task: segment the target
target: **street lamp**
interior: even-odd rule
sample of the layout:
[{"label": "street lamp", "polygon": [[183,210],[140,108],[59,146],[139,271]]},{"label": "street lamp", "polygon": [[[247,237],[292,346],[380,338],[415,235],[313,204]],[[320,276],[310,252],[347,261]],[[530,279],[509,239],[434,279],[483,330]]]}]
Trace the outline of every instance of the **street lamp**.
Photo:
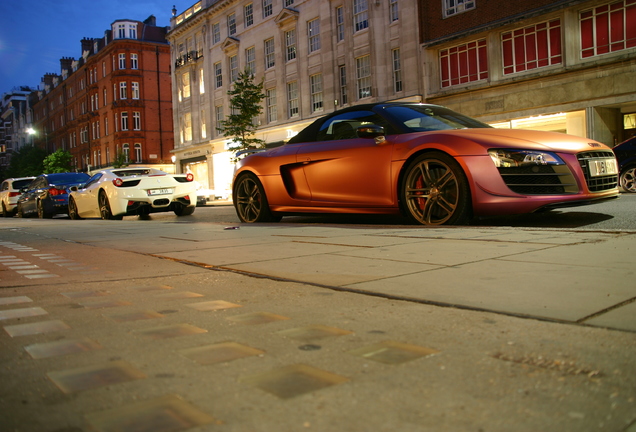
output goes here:
[{"label": "street lamp", "polygon": [[36,133],[35,129],[32,128],[34,127],[28,127],[26,130],[27,134],[31,137],[31,145],[35,144],[34,143],[34,136]]}]

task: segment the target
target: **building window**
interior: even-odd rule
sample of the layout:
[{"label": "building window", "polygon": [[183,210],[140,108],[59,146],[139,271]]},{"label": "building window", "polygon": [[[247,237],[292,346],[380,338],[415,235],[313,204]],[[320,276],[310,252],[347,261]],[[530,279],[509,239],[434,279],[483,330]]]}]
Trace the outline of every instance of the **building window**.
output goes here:
[{"label": "building window", "polygon": [[359,99],[367,98],[372,96],[371,73],[370,60],[370,56],[367,55],[356,59],[357,92]]},{"label": "building window", "polygon": [[346,67],[344,66],[339,66],[339,75],[340,97],[340,104],[343,105],[348,103],[347,90],[347,86]]},{"label": "building window", "polygon": [[105,87],[103,90],[103,103],[105,107],[107,104],[107,90]]},{"label": "building window", "polygon": [[205,92],[204,73],[204,72],[203,68],[200,68],[199,71],[199,92],[200,94],[204,94]]},{"label": "building window", "polygon": [[140,97],[139,83],[137,82],[132,82],[131,85],[131,90],[132,96],[131,94],[132,99],[139,99]]},{"label": "building window", "polygon": [[319,19],[315,19],[308,22],[307,27],[308,34],[309,52],[310,53],[314,52],[320,49],[321,46],[320,41],[320,23]]},{"label": "building window", "polygon": [[125,31],[126,27],[125,24],[119,24],[118,27],[118,38],[122,39],[126,37]]},{"label": "building window", "polygon": [[340,6],[336,8],[336,26],[337,42],[343,41],[345,36],[344,13],[344,7]]},{"label": "building window", "polygon": [[228,15],[227,19],[228,33],[229,36],[236,34],[236,17],[235,13],[231,13],[233,14]]},{"label": "building window", "polygon": [[185,113],[184,116],[184,136],[185,142],[193,141],[192,140],[192,124],[191,113]]},{"label": "building window", "polygon": [[265,18],[271,16],[273,12],[272,4],[272,0],[263,0],[262,2],[263,14],[263,18]]},{"label": "building window", "polygon": [[623,0],[580,12],[581,44],[581,57],[585,58],[636,47],[636,0]]},{"label": "building window", "polygon": [[234,82],[238,77],[238,61],[237,54],[233,56],[229,57],[229,68],[230,82]]},{"label": "building window", "polygon": [[288,117],[290,118],[299,116],[299,111],[298,90],[298,86],[296,81],[287,84],[287,93]]},{"label": "building window", "polygon": [[323,105],[322,74],[318,74],[310,76],[310,82],[311,102],[312,112],[318,112],[323,110]]},{"label": "building window", "polygon": [[271,123],[277,121],[277,110],[276,89],[272,88],[266,90],[267,123]]},{"label": "building window", "polygon": [[130,162],[130,148],[128,143],[122,145],[122,150],[125,160],[126,163]]},{"label": "building window", "polygon": [[131,63],[131,69],[138,69],[138,54],[132,54],[130,55]]},{"label": "building window", "polygon": [[141,117],[140,112],[133,112],[133,130],[141,130]]},{"label": "building window", "polygon": [[245,6],[244,7],[244,17],[245,27],[248,27],[252,25],[254,21],[253,12],[253,4],[251,3]]},{"label": "building window", "polygon": [[212,44],[216,44],[220,42],[221,38],[220,31],[220,24],[215,22],[212,26]]},{"label": "building window", "polygon": [[215,118],[218,132],[221,132],[222,123],[224,120],[224,116],[223,107],[224,106],[220,105],[219,106],[215,106]]},{"label": "building window", "polygon": [[395,48],[392,52],[393,77],[394,92],[401,92],[403,89],[402,84],[401,67],[400,50]]},{"label": "building window", "polygon": [[119,99],[127,99],[127,83],[125,82],[120,82],[119,85]]},{"label": "building window", "polygon": [[562,63],[561,36],[561,28],[560,19],[538,24],[502,34],[503,68],[504,74],[510,74],[538,68]]},{"label": "building window", "polygon": [[106,62],[102,62],[102,78],[106,76]]},{"label": "building window", "polygon": [[140,143],[136,143],[134,144],[135,158],[135,162],[137,163],[141,163],[143,159],[142,158],[142,147]]},{"label": "building window", "polygon": [[214,64],[215,87],[215,88],[219,89],[218,88],[222,87],[223,83],[222,76],[222,67],[221,62],[218,62]]},{"label": "building window", "polygon": [[480,80],[488,79],[487,45],[485,39],[471,42],[440,51],[440,64],[441,86],[446,87],[457,85]]},{"label": "building window", "polygon": [[136,25],[134,24],[129,24],[129,38],[132,39],[137,39],[137,32]]},{"label": "building window", "polygon": [[293,30],[287,31],[285,33],[286,60],[289,61],[296,59],[296,32],[294,28]]},{"label": "building window", "polygon": [[119,69],[125,69],[126,67],[126,55],[125,53],[121,53],[118,55],[119,63]]},{"label": "building window", "polygon": [[397,21],[399,19],[398,0],[389,0],[390,14],[390,21],[393,22]]},{"label": "building window", "polygon": [[287,7],[293,5],[294,1],[295,0],[284,0],[284,4],[286,8]]},{"label": "building window", "polygon": [[182,79],[183,97],[185,99],[190,98],[191,94],[190,81],[190,74],[191,73],[187,72],[182,75]]},{"label": "building window", "polygon": [[442,0],[444,3],[443,8],[444,6],[444,16],[447,17],[470,10],[475,8],[475,0]]},{"label": "building window", "polygon": [[368,4],[367,0],[354,0],[353,4],[354,16],[353,14],[354,33],[364,29],[368,28]]},{"label": "building window", "polygon": [[255,49],[254,47],[250,47],[245,50],[246,64],[245,70],[250,74],[255,74]]},{"label": "building window", "polygon": [[123,131],[127,131],[128,129],[128,112],[122,112],[120,118],[121,116],[121,130]]},{"label": "building window", "polygon": [[108,118],[106,118],[104,119],[105,127],[105,135],[107,136],[109,133],[109,125]]},{"label": "building window", "polygon": [[275,66],[275,48],[274,37],[269,39],[265,40],[264,44],[265,54],[265,68],[268,69]]},{"label": "building window", "polygon": [[207,138],[206,116],[206,113],[204,109],[202,109],[200,113],[201,133],[201,138],[203,139]]}]

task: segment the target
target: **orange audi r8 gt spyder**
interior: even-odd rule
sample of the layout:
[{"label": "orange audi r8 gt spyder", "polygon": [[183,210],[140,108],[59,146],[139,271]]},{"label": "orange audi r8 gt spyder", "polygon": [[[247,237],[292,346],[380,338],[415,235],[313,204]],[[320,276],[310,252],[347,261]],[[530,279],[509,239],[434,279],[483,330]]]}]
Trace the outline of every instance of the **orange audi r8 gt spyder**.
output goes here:
[{"label": "orange audi r8 gt spyder", "polygon": [[427,225],[466,224],[474,217],[527,213],[563,207],[597,203],[618,197],[618,165],[613,151],[603,144],[589,139],[560,133],[524,130],[497,129],[441,106],[413,103],[379,103],[350,107],[319,118],[282,146],[252,153],[238,161],[233,183],[233,202],[240,220],[247,223],[277,221],[284,215],[317,213],[405,214],[414,222]]}]

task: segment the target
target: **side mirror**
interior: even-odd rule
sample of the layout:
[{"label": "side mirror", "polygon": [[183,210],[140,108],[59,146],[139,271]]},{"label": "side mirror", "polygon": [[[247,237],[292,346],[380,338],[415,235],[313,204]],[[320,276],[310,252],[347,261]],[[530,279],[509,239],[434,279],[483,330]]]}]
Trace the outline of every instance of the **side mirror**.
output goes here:
[{"label": "side mirror", "polygon": [[365,126],[361,126],[357,128],[357,133],[358,137],[363,138],[371,138],[375,140],[376,144],[380,144],[384,143],[386,139],[385,136],[385,131],[382,126],[374,125],[369,125]]},{"label": "side mirror", "polygon": [[79,186],[72,186],[68,189],[71,191],[77,191],[79,190],[78,187]]}]

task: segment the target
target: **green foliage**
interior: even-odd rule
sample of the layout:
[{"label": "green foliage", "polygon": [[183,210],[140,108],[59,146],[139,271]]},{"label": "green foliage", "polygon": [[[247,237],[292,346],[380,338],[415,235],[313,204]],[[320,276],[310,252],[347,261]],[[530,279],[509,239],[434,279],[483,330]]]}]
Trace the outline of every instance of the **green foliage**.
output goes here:
[{"label": "green foliage", "polygon": [[220,131],[227,137],[232,137],[234,142],[237,144],[235,150],[241,150],[254,147],[264,147],[265,141],[253,137],[258,127],[252,122],[262,113],[262,107],[261,103],[265,96],[263,92],[264,82],[255,83],[253,74],[247,70],[239,73],[237,79],[233,84],[232,88],[228,93],[232,110],[231,114],[221,123]]},{"label": "green foliage", "polygon": [[49,174],[50,173],[58,173],[69,172],[71,169],[71,164],[72,156],[69,152],[64,150],[58,149],[58,150],[49,155],[44,158],[43,162],[43,173]]},{"label": "green foliage", "polygon": [[119,168],[126,167],[130,164],[129,163],[126,157],[125,153],[121,152],[118,151],[116,156],[115,159],[112,164],[114,168],[118,169]]},{"label": "green foliage", "polygon": [[44,171],[43,161],[47,154],[45,150],[31,145],[20,147],[20,150],[12,155],[9,167],[6,171],[5,176],[9,178],[32,176],[36,176],[43,173]]}]

